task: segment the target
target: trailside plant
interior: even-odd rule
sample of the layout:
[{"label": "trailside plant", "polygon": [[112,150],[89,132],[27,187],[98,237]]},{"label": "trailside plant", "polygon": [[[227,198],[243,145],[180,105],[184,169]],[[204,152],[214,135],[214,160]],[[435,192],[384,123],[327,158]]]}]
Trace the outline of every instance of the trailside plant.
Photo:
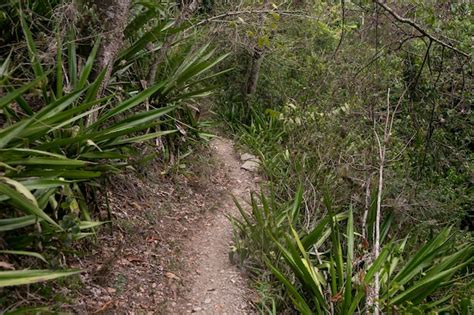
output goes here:
[{"label": "trailside plant", "polygon": [[[49,251],[72,246],[72,242],[94,234],[97,227],[104,222],[93,221],[94,214],[89,210],[86,192],[102,186],[105,177],[130,167],[130,148],[134,145],[158,138],[164,137],[176,132],[176,125],[180,122],[177,113],[190,113],[186,103],[194,98],[207,95],[212,88],[205,85],[205,74],[226,56],[214,57],[214,52],[205,45],[196,50],[187,50],[177,56],[174,63],[165,76],[149,87],[141,89],[132,84],[119,88],[115,82],[125,75],[130,78],[130,67],[147,56],[143,53],[146,45],[168,36],[170,30],[161,26],[147,32],[142,32],[119,54],[109,82],[104,81],[105,70],[95,74],[93,70],[100,39],[95,37],[90,54],[82,64],[72,29],[66,33],[67,38],[57,35],[56,55],[52,64],[42,64],[34,36],[22,10],[18,12],[31,67],[32,77],[29,81],[18,86],[11,76],[19,70],[12,60],[12,52],[0,63],[0,80],[3,89],[0,98],[0,121],[2,125],[0,132],[0,205],[4,211],[0,214],[0,236],[3,240],[0,255],[25,255],[35,257],[49,265],[43,254]],[[0,287],[33,283],[76,274],[77,270],[26,270],[0,271]],[[101,89],[108,93],[98,95]],[[97,117],[91,122],[90,116]]]},{"label": "trailside plant", "polygon": [[[380,255],[376,259],[372,260],[365,241],[361,234],[356,231],[352,206],[346,211],[336,214],[329,196],[325,201],[328,214],[322,218],[307,232],[298,228],[295,221],[302,202],[302,191],[299,190],[292,205],[288,207],[280,205],[272,198],[268,199],[263,193],[258,197],[251,195],[251,213],[247,214],[236,200],[243,219],[232,218],[237,237],[235,252],[244,263],[247,258],[251,265],[266,265],[294,306],[301,314],[358,314],[368,311],[367,296],[368,287],[373,285],[375,273],[380,273],[380,297],[377,304],[381,313],[392,314],[405,313],[416,314],[437,313],[464,309],[463,304],[472,307],[470,297],[462,292],[470,286],[461,280],[471,274],[474,250],[474,245],[469,242],[456,242],[451,226],[443,229],[439,234],[429,240],[413,253],[406,252],[410,238],[384,241]],[[441,290],[445,290],[442,296],[436,294]],[[272,306],[264,306],[268,311]]]}]

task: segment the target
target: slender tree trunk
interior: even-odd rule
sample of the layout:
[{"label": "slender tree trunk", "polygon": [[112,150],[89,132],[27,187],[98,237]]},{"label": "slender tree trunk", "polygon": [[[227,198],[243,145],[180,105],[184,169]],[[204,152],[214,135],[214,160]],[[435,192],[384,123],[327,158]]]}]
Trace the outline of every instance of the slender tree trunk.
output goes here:
[{"label": "slender tree trunk", "polygon": [[[246,95],[253,95],[256,91],[261,66],[263,61],[264,55],[264,47],[259,47],[257,43],[253,49],[252,59],[250,63],[250,67],[248,71],[248,77],[246,83],[245,89]],[[260,35],[263,35],[263,32],[265,17],[263,13],[260,16]],[[269,0],[264,0],[263,10],[268,9],[269,5]]]},{"label": "slender tree trunk", "polygon": [[[379,172],[376,211],[376,215],[374,225],[374,242],[373,247],[372,264],[379,256],[382,248],[380,230],[381,226],[382,210],[382,198],[384,179],[384,169],[386,160],[387,146],[389,142],[396,113],[399,106],[405,94],[406,89],[402,94],[392,114],[390,112],[390,89],[387,90],[387,108],[383,139],[380,139],[375,129],[374,129],[379,151]],[[373,284],[367,288],[367,307],[366,314],[379,315],[381,312],[379,303],[380,287],[380,274],[378,270],[375,275]]]},{"label": "slender tree trunk", "polygon": [[257,84],[261,66],[264,58],[264,54],[263,49],[259,49],[258,47],[255,47],[250,66],[247,83],[246,86],[246,94],[248,95],[252,95],[256,92]]},{"label": "slender tree trunk", "polygon": [[[97,75],[106,68],[105,75],[97,95],[99,96],[103,95],[111,76],[114,59],[121,48],[122,48],[124,35],[124,30],[127,24],[131,0],[94,0],[90,3],[96,8],[99,19],[103,22],[101,26],[101,41],[99,49],[97,53],[95,69],[95,74]],[[97,119],[97,112],[95,112],[89,117],[88,124],[94,123]]]},{"label": "slender tree trunk", "polygon": [[99,17],[103,22],[101,46],[99,48],[96,61],[97,67],[97,73],[107,68],[101,92],[102,92],[111,76],[113,62],[117,54],[122,47],[124,35],[124,30],[127,24],[131,0],[94,0]]}]

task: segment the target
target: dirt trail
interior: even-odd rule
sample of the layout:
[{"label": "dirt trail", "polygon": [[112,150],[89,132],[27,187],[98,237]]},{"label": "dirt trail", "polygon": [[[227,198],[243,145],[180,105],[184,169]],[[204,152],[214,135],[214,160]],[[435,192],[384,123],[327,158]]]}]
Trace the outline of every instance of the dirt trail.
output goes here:
[{"label": "dirt trail", "polygon": [[172,304],[168,311],[172,314],[194,313],[199,314],[249,314],[253,313],[248,300],[251,293],[248,288],[245,277],[240,270],[229,262],[229,247],[232,243],[232,226],[226,215],[239,215],[232,199],[232,195],[241,200],[246,199],[249,195],[250,190],[255,189],[254,179],[251,173],[240,168],[241,162],[233,148],[233,144],[229,139],[215,138],[211,143],[212,156],[215,161],[215,172],[223,173],[226,178],[223,189],[224,193],[214,197],[216,198],[217,210],[202,223],[202,228],[196,231],[192,237],[184,246],[183,254],[187,256],[185,264],[190,270],[184,281],[185,292],[182,298],[178,298],[177,302]]},{"label": "dirt trail", "polygon": [[190,160],[185,160],[186,170],[167,177],[162,165],[156,164],[156,169],[150,169],[145,178],[139,178],[133,173],[114,177],[114,185],[109,187],[109,203],[114,223],[109,232],[100,233],[96,243],[85,243],[85,256],[70,257],[72,267],[85,270],[80,277],[79,291],[63,289],[60,295],[72,295],[71,302],[61,306],[65,312],[83,314],[186,314],[190,313],[207,314],[254,314],[249,301],[254,300],[255,294],[247,287],[247,280],[241,271],[229,261],[229,247],[232,243],[232,226],[226,215],[239,215],[233,201],[232,194],[241,200],[248,198],[250,189],[254,189],[255,174],[242,169],[240,158],[234,150],[232,141],[216,137],[207,148],[200,148]]}]

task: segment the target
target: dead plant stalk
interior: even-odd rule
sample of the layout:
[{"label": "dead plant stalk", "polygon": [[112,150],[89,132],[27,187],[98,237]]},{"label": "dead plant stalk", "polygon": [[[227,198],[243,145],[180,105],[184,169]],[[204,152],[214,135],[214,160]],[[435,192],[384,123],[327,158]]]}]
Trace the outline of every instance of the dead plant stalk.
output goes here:
[{"label": "dead plant stalk", "polygon": [[[374,132],[378,147],[379,155],[379,173],[377,197],[376,212],[374,231],[374,240],[372,261],[375,261],[379,255],[381,250],[380,237],[381,209],[382,198],[384,178],[384,170],[386,158],[387,146],[389,142],[396,113],[404,94],[403,93],[393,113],[390,112],[390,87],[387,92],[387,99],[386,97],[387,106],[384,130],[383,141],[380,138],[375,128],[374,127]],[[368,315],[373,308],[373,314],[376,315],[380,313],[378,302],[380,287],[380,279],[378,271],[375,275],[373,285],[369,287],[367,311]]]}]

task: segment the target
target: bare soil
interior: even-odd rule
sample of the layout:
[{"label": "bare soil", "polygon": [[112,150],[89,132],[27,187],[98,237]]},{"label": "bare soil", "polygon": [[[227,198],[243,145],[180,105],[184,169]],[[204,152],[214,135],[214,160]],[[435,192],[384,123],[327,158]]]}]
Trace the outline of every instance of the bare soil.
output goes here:
[{"label": "bare soil", "polygon": [[[161,170],[150,171],[142,181],[129,174],[118,178],[114,181],[116,185],[109,193],[109,202],[114,222],[112,235],[103,230],[96,243],[90,245],[88,256],[75,259],[72,263],[77,267],[88,271],[81,275],[82,288],[72,303],[64,303],[63,310],[86,314],[250,314],[254,313],[251,300],[255,300],[255,293],[248,287],[246,275],[229,261],[229,249],[232,244],[232,226],[227,216],[239,215],[233,201],[232,194],[242,201],[255,186],[254,174],[240,168],[241,162],[230,140],[215,137],[207,148],[193,154],[192,161],[171,178],[161,175]],[[64,295],[70,295],[69,289],[64,288]]]}]

